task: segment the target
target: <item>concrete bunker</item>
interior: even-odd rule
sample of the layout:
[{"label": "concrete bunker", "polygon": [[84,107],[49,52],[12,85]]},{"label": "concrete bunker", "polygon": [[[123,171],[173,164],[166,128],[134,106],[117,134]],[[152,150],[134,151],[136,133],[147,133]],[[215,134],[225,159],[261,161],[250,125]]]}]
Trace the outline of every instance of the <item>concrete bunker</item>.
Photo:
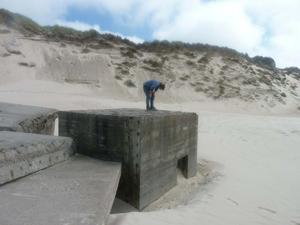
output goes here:
[{"label": "concrete bunker", "polygon": [[177,168],[180,168],[186,178],[196,175],[197,169],[197,130],[198,118],[195,113],[189,113],[165,111],[149,112],[139,109],[110,109],[108,110],[94,110],[59,112],[59,136],[65,136],[72,137],[75,143],[77,152],[83,154],[105,160],[116,161],[122,162],[122,171],[117,196],[140,210],[144,208],[157,199],[174,186],[177,184]]}]

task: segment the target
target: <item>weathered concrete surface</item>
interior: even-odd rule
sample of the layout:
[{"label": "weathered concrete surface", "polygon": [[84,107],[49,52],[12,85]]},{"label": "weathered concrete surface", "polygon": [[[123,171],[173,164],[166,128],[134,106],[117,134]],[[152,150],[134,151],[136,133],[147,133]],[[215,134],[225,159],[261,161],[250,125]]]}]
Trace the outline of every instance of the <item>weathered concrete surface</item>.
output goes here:
[{"label": "weathered concrete surface", "polygon": [[53,109],[31,106],[19,105],[15,104],[5,103],[0,103],[0,131],[14,131],[31,133],[46,134],[53,135],[54,131],[55,124],[55,120],[57,117],[57,110]]},{"label": "weathered concrete surface", "polygon": [[142,209],[155,200],[171,188],[177,183],[177,167],[183,170],[185,176],[190,177],[196,175],[197,159],[197,123],[198,118],[195,113],[172,112],[168,111],[147,112],[139,109],[116,109],[112,110],[59,112],[59,135],[72,137],[77,147],[78,152],[103,159],[118,161],[122,161],[122,175],[118,191],[118,197],[139,209]]},{"label": "weathered concrete surface", "polygon": [[15,132],[0,131],[0,185],[5,183],[27,175],[68,159],[73,152],[72,145],[73,142],[71,138],[32,134]]},{"label": "weathered concrete surface", "polygon": [[4,185],[0,187],[0,197],[1,201],[0,208],[0,225],[100,225],[104,224],[110,212],[115,196],[121,171],[121,167],[120,163],[112,162],[106,162],[82,156],[77,156],[69,160],[11,183]]}]

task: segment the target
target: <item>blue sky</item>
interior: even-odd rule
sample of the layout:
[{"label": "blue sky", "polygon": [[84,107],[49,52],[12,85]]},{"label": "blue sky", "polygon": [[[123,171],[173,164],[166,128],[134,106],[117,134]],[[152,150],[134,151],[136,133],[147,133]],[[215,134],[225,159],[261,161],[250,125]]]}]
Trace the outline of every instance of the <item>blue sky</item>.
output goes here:
[{"label": "blue sky", "polygon": [[98,24],[101,29],[105,31],[110,31],[114,33],[119,33],[125,36],[135,36],[148,41],[152,39],[152,31],[150,27],[146,24],[140,25],[136,25],[132,26],[129,21],[128,23],[125,18],[114,18],[113,15],[106,11],[99,13],[99,11],[95,9],[91,8],[86,9],[82,9],[78,7],[70,7],[67,13],[64,18],[64,20],[69,21],[80,21],[89,24]]},{"label": "blue sky", "polygon": [[300,39],[300,0],[294,0],[169,0],[150,0],[146,1],[140,0],[41,0],[0,0],[0,7],[26,15],[43,25],[52,25],[57,24],[71,27],[81,30],[95,29],[100,32],[116,34],[136,42],[150,41],[156,39],[161,40],[180,41],[194,43],[204,43],[232,48],[252,56],[257,55],[270,56],[275,59],[279,67],[296,66],[300,67],[300,47],[298,43]]}]

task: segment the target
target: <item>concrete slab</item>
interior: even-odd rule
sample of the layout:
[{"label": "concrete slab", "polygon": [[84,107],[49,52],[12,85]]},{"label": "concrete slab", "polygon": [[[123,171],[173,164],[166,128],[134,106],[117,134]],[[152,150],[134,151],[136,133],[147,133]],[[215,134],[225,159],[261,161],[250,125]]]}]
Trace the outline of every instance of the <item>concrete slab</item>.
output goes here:
[{"label": "concrete slab", "polygon": [[121,167],[120,163],[106,162],[82,156],[77,156],[69,160],[11,183],[4,185],[0,187],[0,197],[1,201],[0,208],[0,224],[7,225],[100,225],[105,224],[113,203],[121,171]]},{"label": "concrete slab", "polygon": [[68,159],[73,152],[72,143],[73,143],[72,138],[51,136],[16,132],[0,131],[0,185],[5,183],[27,175]]},{"label": "concrete slab", "polygon": [[59,135],[72,137],[79,153],[106,160],[118,161],[122,162],[122,174],[118,191],[117,196],[137,208],[142,209],[160,197],[177,183],[177,167],[181,169],[187,178],[195,176],[197,167],[197,146],[198,118],[196,113],[190,113],[167,111],[160,111],[150,112],[140,109],[110,109],[108,110],[93,110],[81,111],[59,112]]},{"label": "concrete slab", "polygon": [[54,131],[55,124],[55,120],[57,117],[57,113],[56,115],[57,110],[48,108],[37,107],[33,106],[20,105],[16,104],[4,103],[0,102],[0,131],[14,131],[31,133],[46,134],[53,135]]}]

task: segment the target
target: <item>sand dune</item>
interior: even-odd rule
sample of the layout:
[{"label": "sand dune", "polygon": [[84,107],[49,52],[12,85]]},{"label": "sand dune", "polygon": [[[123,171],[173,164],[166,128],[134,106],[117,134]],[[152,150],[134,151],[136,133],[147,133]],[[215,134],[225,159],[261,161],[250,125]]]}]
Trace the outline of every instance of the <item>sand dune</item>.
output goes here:
[{"label": "sand dune", "polygon": [[[135,107],[144,108],[144,99],[141,86],[144,80],[150,78],[162,79],[167,82],[167,91],[157,93],[157,108],[162,109],[198,112],[199,118],[199,127],[198,160],[201,166],[199,178],[191,181],[179,180],[180,185],[164,197],[167,203],[157,201],[148,212],[132,212],[124,214],[112,214],[109,221],[109,225],[125,224],[129,225],[146,224],[197,224],[228,225],[237,224],[300,225],[300,198],[298,192],[300,188],[300,137],[299,94],[298,80],[291,76],[286,76],[284,81],[264,81],[273,83],[269,86],[263,82],[251,86],[241,83],[249,78],[249,74],[233,63],[224,75],[227,79],[225,83],[231,79],[231,87],[226,83],[223,95],[218,97],[221,85],[215,88],[224,64],[223,58],[218,56],[210,59],[209,66],[200,72],[194,68],[189,68],[204,57],[201,53],[191,60],[188,55],[179,54],[179,59],[172,59],[168,61],[165,68],[171,68],[168,73],[158,73],[154,71],[157,64],[153,60],[161,60],[161,57],[153,53],[145,53],[137,58],[124,57],[122,53],[124,46],[116,46],[112,49],[90,49],[85,52],[86,46],[47,41],[41,37],[25,38],[18,32],[12,30],[8,33],[0,34],[0,101],[50,107],[60,109],[93,109]],[[257,71],[262,69],[256,66],[245,65]],[[211,77],[209,81],[203,82],[209,73]],[[245,72],[240,80],[239,71]],[[210,178],[203,182],[203,176]],[[269,73],[265,70],[258,73]]]}]

